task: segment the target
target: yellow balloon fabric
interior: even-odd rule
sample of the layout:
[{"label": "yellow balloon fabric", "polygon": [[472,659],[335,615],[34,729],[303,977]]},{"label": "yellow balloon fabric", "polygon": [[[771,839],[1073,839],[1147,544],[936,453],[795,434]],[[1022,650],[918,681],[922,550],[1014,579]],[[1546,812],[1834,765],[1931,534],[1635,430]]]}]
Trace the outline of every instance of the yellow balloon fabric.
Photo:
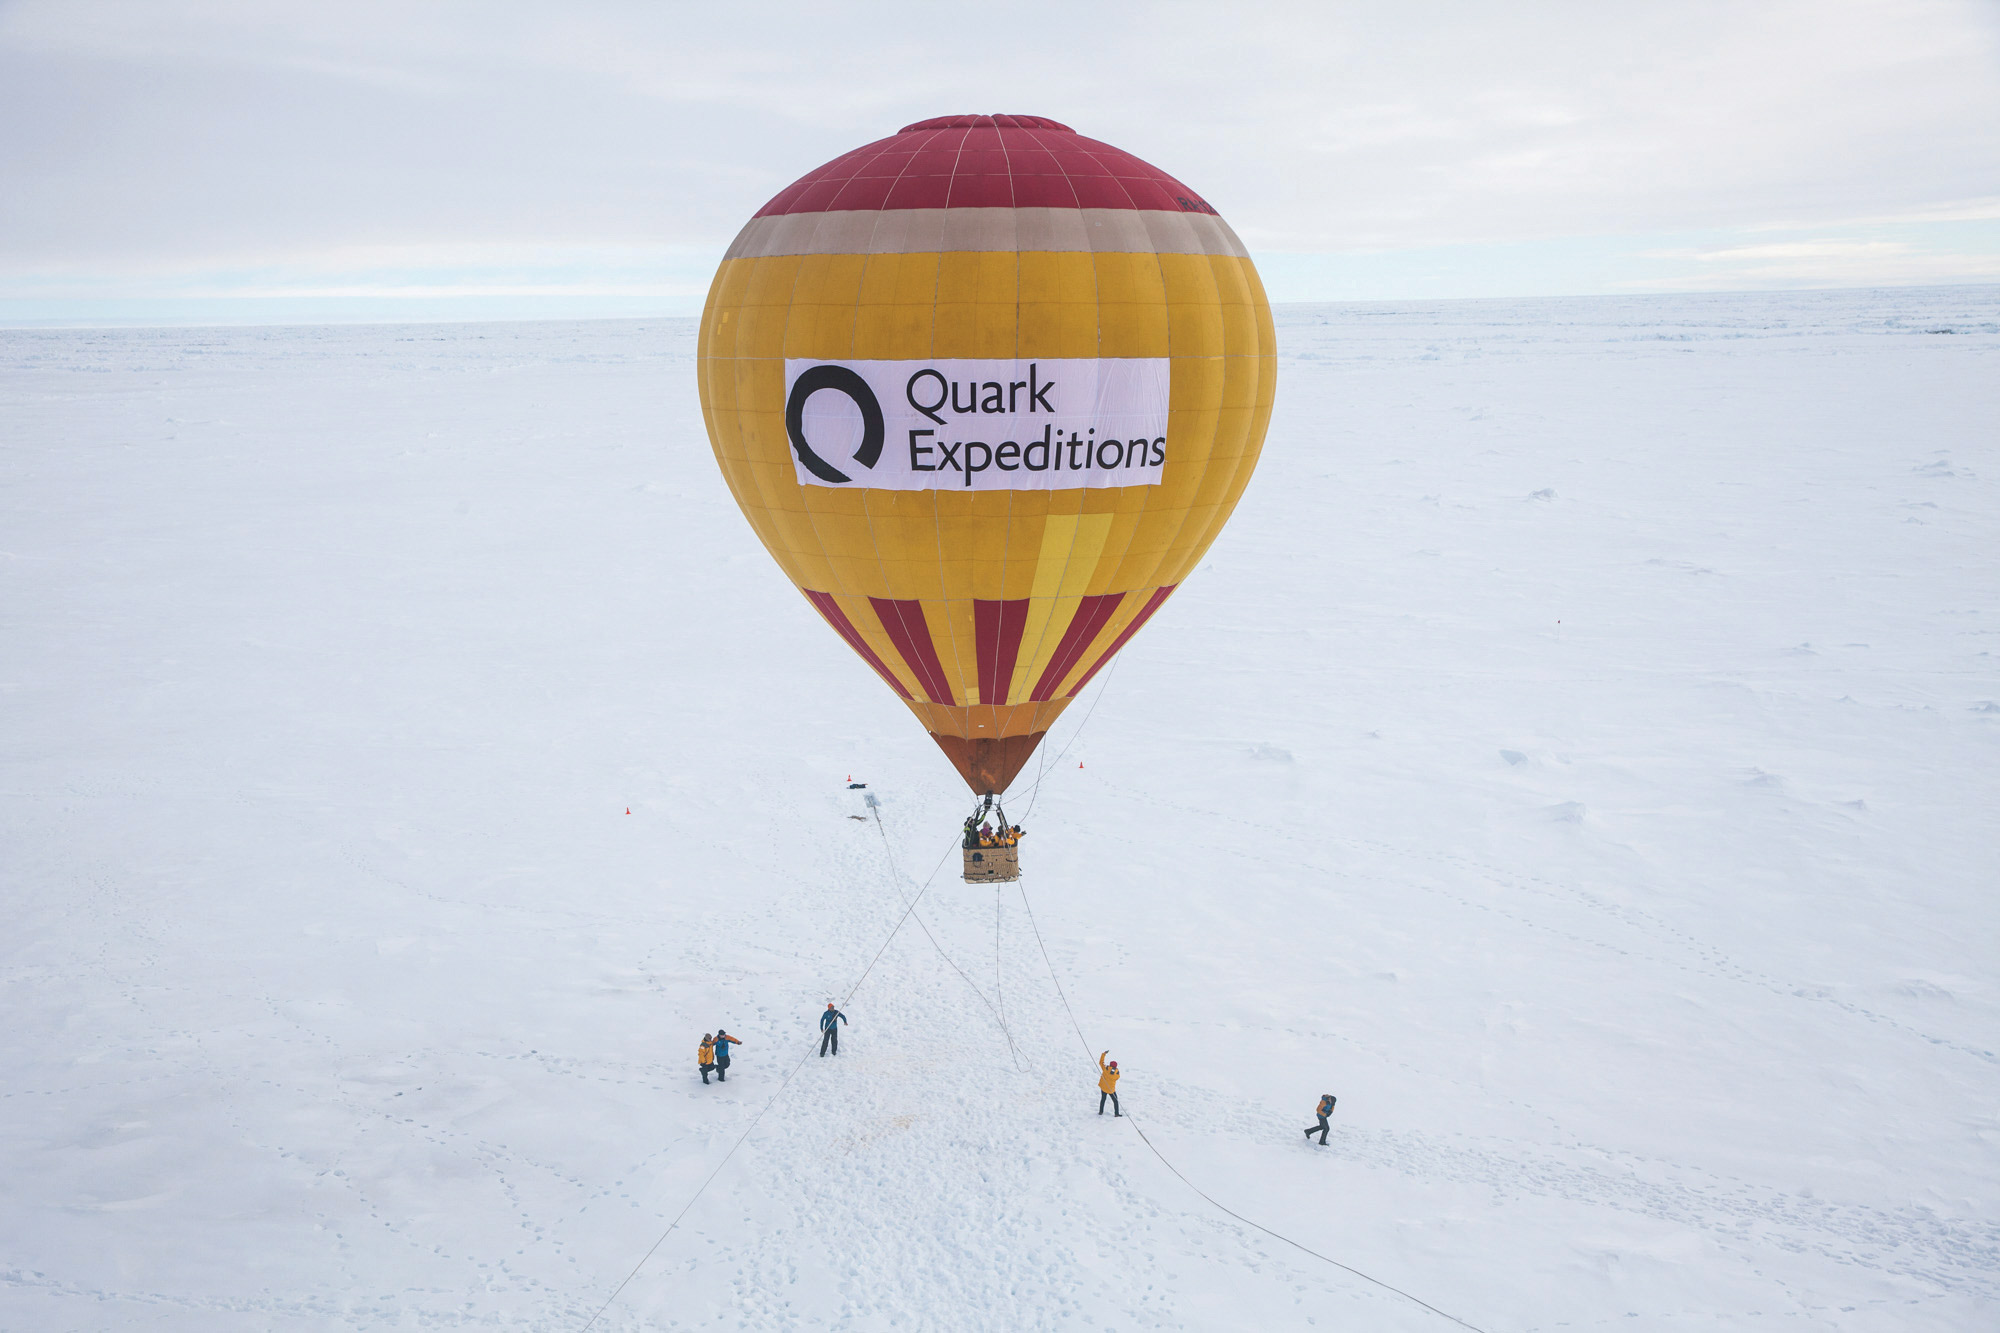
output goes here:
[{"label": "yellow balloon fabric", "polygon": [[745,226],[713,279],[697,350],[701,401],[713,448],[733,494],[771,555],[829,624],[902,698],[977,794],[1003,793],[1056,718],[1186,578],[1229,518],[1258,460],[1276,389],[1275,338],[1268,302],[1241,241],[1197,193],[1140,160],[1043,118],[999,115],[928,120],[835,160],[786,189]]}]

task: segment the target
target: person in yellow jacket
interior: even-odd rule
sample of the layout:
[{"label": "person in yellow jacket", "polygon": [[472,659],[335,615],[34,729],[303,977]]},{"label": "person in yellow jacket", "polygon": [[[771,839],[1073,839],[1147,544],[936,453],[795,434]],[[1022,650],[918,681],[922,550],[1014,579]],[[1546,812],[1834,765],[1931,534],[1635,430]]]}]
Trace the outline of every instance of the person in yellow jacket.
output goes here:
[{"label": "person in yellow jacket", "polygon": [[1098,1115],[1102,1115],[1107,1096],[1113,1108],[1114,1117],[1122,1116],[1122,1111],[1119,1107],[1116,1085],[1120,1076],[1117,1061],[1107,1062],[1108,1051],[1100,1053],[1100,1102]]},{"label": "person in yellow jacket", "polygon": [[709,1074],[714,1068],[714,1046],[712,1034],[704,1034],[698,1050],[698,1063],[704,1085],[709,1083]]}]

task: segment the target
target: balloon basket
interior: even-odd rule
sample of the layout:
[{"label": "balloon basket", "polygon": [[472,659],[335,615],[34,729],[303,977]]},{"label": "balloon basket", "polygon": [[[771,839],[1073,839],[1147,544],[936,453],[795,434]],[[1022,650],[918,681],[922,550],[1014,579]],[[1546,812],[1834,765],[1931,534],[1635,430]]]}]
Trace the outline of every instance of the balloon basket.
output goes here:
[{"label": "balloon basket", "polygon": [[968,883],[999,882],[1013,881],[1019,879],[1018,847],[1011,846],[964,848],[964,881]]},{"label": "balloon basket", "polygon": [[[1019,879],[1018,842],[1020,830],[1010,825],[995,796],[989,793],[963,826],[963,878],[966,883],[1006,882]],[[997,830],[990,823],[982,829],[981,822],[996,813],[998,818]]]}]

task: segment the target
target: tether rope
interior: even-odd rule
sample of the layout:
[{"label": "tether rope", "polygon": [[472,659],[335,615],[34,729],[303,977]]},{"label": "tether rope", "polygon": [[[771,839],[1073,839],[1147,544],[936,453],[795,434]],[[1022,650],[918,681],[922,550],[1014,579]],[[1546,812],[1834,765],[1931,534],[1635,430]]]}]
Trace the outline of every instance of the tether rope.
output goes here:
[{"label": "tether rope", "polygon": [[1028,807],[1022,818],[1031,817],[1044,779],[1049,771],[1069,753],[1101,702],[1118,668],[1121,659],[1114,657],[1111,666],[1084,717],[1072,733],[1055,759],[1039,769],[1035,783],[1030,790]]},{"label": "tether rope", "polygon": [[[813,1043],[809,1040],[801,1057],[728,1151],[652,1245],[578,1332],[588,1333],[651,1259],[729,1162],[782,1094],[813,1052]],[[939,861],[866,967],[840,1001],[843,1006],[851,1001],[903,926],[914,913],[917,902],[921,900],[954,850],[958,850],[959,839],[955,837],[952,846]]]},{"label": "tether rope", "polygon": [[[1017,1072],[1021,1072],[1021,1057],[1005,1019],[964,970],[959,967],[933,935],[921,916],[915,914],[915,905],[912,901],[909,914],[915,916],[916,921],[939,955],[981,1000],[995,1020],[1007,1042]],[[870,806],[882,838],[893,881],[901,894],[901,876],[880,815],[879,804]],[[933,880],[937,872],[933,870]],[[926,881],[926,890],[930,881]]]},{"label": "tether rope", "polygon": [[[1477,1333],[1485,1331],[1463,1319],[1442,1310],[1403,1290],[1340,1261],[1327,1256],[1236,1212],[1218,1201],[1192,1182],[1156,1147],[1130,1113],[1124,1115],[1147,1148],[1173,1175],[1210,1205],[1239,1222],[1307,1254],[1407,1300],[1453,1323]],[[1034,917],[1025,889],[1025,884],[1020,884],[1021,898],[1051,979],[1087,1058],[1090,1045],[1065,994]]]},{"label": "tether rope", "polygon": [[999,883],[995,883],[995,998],[1001,1017],[1004,1029],[1005,1024],[1004,1003],[1004,992],[1002,984],[1001,961],[1002,926],[1002,889]]}]

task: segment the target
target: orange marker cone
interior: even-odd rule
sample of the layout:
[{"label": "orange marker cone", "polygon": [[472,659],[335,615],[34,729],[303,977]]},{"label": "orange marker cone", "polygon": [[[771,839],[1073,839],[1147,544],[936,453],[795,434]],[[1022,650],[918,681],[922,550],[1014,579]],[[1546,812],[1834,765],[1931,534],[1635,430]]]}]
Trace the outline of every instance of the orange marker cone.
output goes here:
[{"label": "orange marker cone", "polygon": [[624,813],[629,816],[631,813],[629,806]]}]

